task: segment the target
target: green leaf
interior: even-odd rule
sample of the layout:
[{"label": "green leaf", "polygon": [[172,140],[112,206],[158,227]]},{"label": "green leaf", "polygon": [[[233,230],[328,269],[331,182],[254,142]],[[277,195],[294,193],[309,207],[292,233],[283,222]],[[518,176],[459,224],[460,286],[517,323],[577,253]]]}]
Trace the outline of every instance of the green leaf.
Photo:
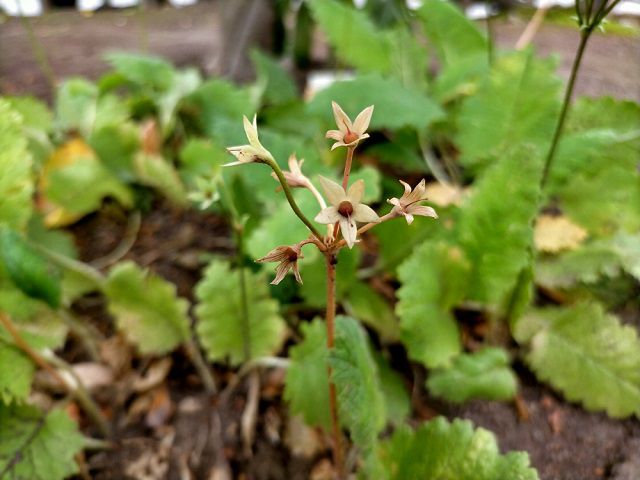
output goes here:
[{"label": "green leaf", "polygon": [[419,42],[417,37],[407,28],[403,25],[399,23],[393,30],[389,31],[387,36],[389,45],[392,52],[391,59],[392,64],[389,73],[400,80],[402,85],[413,88],[417,90],[423,90],[427,82],[427,65],[429,56],[424,46]]},{"label": "green leaf", "polygon": [[43,301],[53,308],[57,308],[60,304],[61,296],[60,279],[61,275],[59,270],[52,264],[42,257],[35,249],[28,245],[22,237],[15,231],[5,228],[0,228],[0,257],[9,276],[16,286],[29,296]]},{"label": "green leaf", "polygon": [[174,204],[180,206],[186,205],[187,201],[185,189],[174,165],[162,156],[157,154],[149,154],[142,152],[138,152],[134,158],[134,163],[137,176],[140,183],[155,188]]},{"label": "green leaf", "polygon": [[385,400],[382,392],[376,364],[372,356],[365,332],[355,319],[339,315],[336,319],[336,330],[335,345],[329,355],[329,360],[332,370],[332,380],[336,386],[339,414],[341,421],[350,431],[353,442],[360,447],[366,456],[371,453],[377,441],[377,437],[385,425],[386,414],[385,407]]},{"label": "green leaf", "polygon": [[172,65],[166,61],[158,57],[130,53],[116,52],[105,54],[105,59],[110,63],[115,71],[121,75],[128,81],[137,85],[166,90],[171,87],[177,73]]},{"label": "green leaf", "polygon": [[[220,135],[226,143],[241,144],[247,143],[242,126],[242,115],[252,117],[256,109],[248,89],[240,88],[229,82],[219,79],[206,81],[186,99],[191,104],[197,113],[195,118],[203,132],[212,137],[216,138]],[[233,132],[234,136],[226,136],[228,129]]]},{"label": "green leaf", "polygon": [[278,104],[290,102],[296,100],[298,96],[298,89],[290,76],[278,62],[260,51],[253,49],[250,54],[251,59],[257,71],[257,80],[258,84],[264,86],[263,99],[270,104]]},{"label": "green leaf", "polygon": [[290,364],[287,371],[284,394],[284,398],[289,402],[291,414],[300,414],[309,426],[319,426],[325,428],[328,432],[331,425],[329,405],[328,359],[326,344],[326,324],[320,319],[316,319],[312,322],[301,324],[303,341],[289,349]]},{"label": "green leaf", "polygon": [[445,66],[452,65],[476,56],[488,59],[487,50],[487,40],[474,23],[470,20],[452,3],[442,0],[426,0],[417,13],[422,22],[427,37],[436,48],[441,61]]},{"label": "green leaf", "polygon": [[129,116],[126,106],[117,96],[110,94],[101,96],[96,85],[82,78],[68,78],[60,85],[56,93],[55,110],[56,126],[61,130],[71,132],[78,131],[87,139],[94,129],[99,129],[107,125],[115,125],[125,122]]},{"label": "green leaf", "polygon": [[7,97],[5,98],[12,109],[20,114],[23,120],[24,126],[29,129],[38,130],[48,133],[52,130],[53,124],[53,117],[46,104],[34,97],[26,96],[28,97]]},{"label": "green leaf", "polygon": [[[300,292],[308,306],[319,309],[323,309],[326,305],[326,269],[324,257],[319,255],[310,255],[302,261],[301,268],[301,273],[304,283],[300,287]],[[356,274],[360,261],[360,251],[357,249],[341,249],[338,255],[338,262],[336,268],[336,298],[338,302],[342,301],[348,296],[351,289],[357,282],[356,278]]]},{"label": "green leaf", "polygon": [[243,306],[239,283],[240,275],[237,270],[231,271],[227,263],[219,260],[213,260],[207,268],[204,277],[196,286],[196,296],[199,301],[196,310],[198,321],[196,329],[201,343],[212,361],[222,361],[227,359],[235,366],[245,361],[245,333],[249,340],[248,351],[250,359],[274,354],[280,349],[285,338],[286,329],[284,322],[279,313],[278,303],[270,298],[267,280],[264,274],[255,274],[245,269],[248,317],[248,331],[244,331]]},{"label": "green leaf", "polygon": [[346,291],[347,298],[344,301],[344,306],[349,315],[360,320],[378,332],[384,341],[391,342],[397,341],[400,336],[400,328],[398,320],[395,316],[391,305],[366,283],[357,281],[352,283]]},{"label": "green leaf", "polygon": [[54,410],[47,414],[41,413],[34,406],[6,405],[0,402],[0,469],[0,477],[35,480],[64,480],[78,471],[74,457],[83,447],[85,443],[75,424],[64,411]]},{"label": "green leaf", "polygon": [[462,349],[459,328],[450,311],[452,307],[462,300],[466,291],[470,266],[460,249],[446,244],[426,241],[400,266],[398,273],[401,286],[397,293],[399,301],[396,307],[396,312],[400,318],[401,336],[411,358],[418,361],[431,368],[447,365]]},{"label": "green leaf", "polygon": [[481,428],[474,430],[470,421],[456,419],[450,423],[444,417],[438,417],[423,424],[414,432],[408,427],[400,427],[390,439],[381,443],[378,450],[380,459],[384,467],[386,480],[427,479],[450,480],[537,480],[538,476],[535,470],[529,466],[529,459],[526,452],[512,452],[501,456],[495,437],[491,432]]},{"label": "green leaf", "polygon": [[445,114],[434,101],[421,92],[404,86],[397,79],[385,79],[375,73],[364,76],[359,76],[352,80],[336,82],[329,87],[317,93],[308,105],[308,111],[312,114],[324,118],[328,124],[334,124],[331,107],[332,100],[340,104],[347,114],[352,118],[369,105],[376,105],[370,124],[372,130],[384,128],[395,129],[405,126],[410,126],[420,130],[424,129],[433,122],[442,118]]},{"label": "green leaf", "polygon": [[539,197],[539,179],[541,171],[541,158],[537,152],[525,146],[513,150],[488,170],[475,186],[475,192],[461,209],[458,230],[459,241],[472,267],[468,298],[488,304],[501,304],[514,287],[521,271],[530,261],[530,251],[532,239],[532,220],[537,212]]},{"label": "green leaf", "polygon": [[195,187],[197,178],[211,178],[216,176],[220,171],[223,164],[229,161],[228,153],[222,148],[208,140],[192,138],[185,145],[180,152],[179,157],[180,162],[178,169],[180,176],[185,184],[191,188]]},{"label": "green leaf", "polygon": [[456,357],[450,367],[430,373],[427,383],[430,393],[456,403],[463,403],[470,399],[509,400],[515,396],[517,389],[517,382],[516,377],[509,365],[509,358],[507,352],[499,348],[488,347],[472,354],[464,353]]},{"label": "green leaf", "polygon": [[348,64],[365,71],[374,71],[386,73],[391,70],[393,53],[390,45],[368,18],[365,14],[334,0],[313,0],[307,3],[311,10],[313,17],[327,37],[329,42],[336,51],[338,58]]},{"label": "green leaf", "polygon": [[527,362],[538,377],[562,392],[568,400],[581,402],[588,410],[604,410],[612,417],[640,416],[640,343],[636,329],[631,326],[622,326],[615,316],[607,314],[600,305],[593,303],[580,303],[573,306],[533,310],[518,321],[514,330],[515,337],[519,343],[528,345]]},{"label": "green leaf", "polygon": [[368,204],[380,201],[382,192],[381,187],[381,178],[382,176],[379,170],[370,166],[364,166],[360,168],[352,171],[349,180],[351,184],[356,181],[362,179],[365,183],[366,186],[362,202]]},{"label": "green leaf", "polygon": [[489,76],[479,87],[478,92],[464,101],[459,116],[457,143],[462,152],[461,161],[466,166],[485,166],[493,158],[499,158],[507,152],[523,143],[529,143],[546,148],[551,138],[556,121],[560,102],[561,80],[554,74],[555,61],[538,59],[529,51],[506,55],[497,59]]},{"label": "green leaf", "polygon": [[140,350],[144,354],[161,354],[169,352],[190,338],[189,320],[187,314],[189,305],[187,301],[176,296],[176,286],[154,274],[143,271],[133,262],[127,261],[119,264],[110,271],[104,289],[105,294],[109,302],[108,310],[116,318],[117,326]]},{"label": "green leaf", "polygon": [[31,215],[32,207],[31,197],[34,189],[31,173],[32,159],[27,150],[27,143],[22,133],[22,120],[20,115],[12,109],[7,101],[0,97],[0,225],[5,224],[12,228],[23,230],[26,226],[27,222]]},{"label": "green leaf", "polygon": [[132,182],[135,178],[135,174],[133,160],[135,154],[140,147],[139,133],[137,127],[131,123],[125,123],[116,125],[109,125],[93,132],[89,138],[88,142],[98,156],[102,164],[118,177],[121,181]]},{"label": "green leaf", "polygon": [[[26,400],[29,395],[35,368],[31,360],[17,348],[4,340],[0,339],[0,365],[6,366],[0,369],[0,403],[9,404],[13,402]],[[0,462],[2,461],[0,456]],[[5,367],[10,366],[10,368]]]},{"label": "green leaf", "polygon": [[381,389],[385,399],[387,418],[389,422],[398,425],[402,424],[410,414],[411,408],[411,399],[403,378],[400,374],[393,370],[385,358],[378,352],[371,350],[376,362],[380,380]]}]

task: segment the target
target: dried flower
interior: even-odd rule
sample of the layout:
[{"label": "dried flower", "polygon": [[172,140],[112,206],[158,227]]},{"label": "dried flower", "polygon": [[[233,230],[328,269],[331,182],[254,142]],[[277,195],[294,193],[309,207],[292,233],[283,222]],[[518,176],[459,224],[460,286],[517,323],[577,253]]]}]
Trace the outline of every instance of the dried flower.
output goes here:
[{"label": "dried flower", "polygon": [[341,146],[354,147],[361,141],[369,137],[366,131],[369,125],[372,115],[374,109],[373,105],[366,108],[360,112],[353,123],[338,104],[336,102],[332,102],[334,117],[339,130],[329,130],[326,134],[326,138],[331,138],[337,141],[332,145],[331,150]]},{"label": "dried flower", "polygon": [[256,116],[254,114],[253,123],[249,122],[248,118],[244,115],[243,119],[244,127],[246,135],[249,141],[249,145],[242,145],[227,148],[227,151],[236,157],[238,161],[229,163],[222,166],[231,166],[249,163],[265,161],[274,161],[273,157],[269,151],[261,144],[258,137]]},{"label": "dried flower", "polygon": [[[289,186],[293,188],[309,188],[310,182],[308,178],[302,173],[301,169],[304,159],[298,161],[294,153],[288,158],[289,171],[286,170],[282,172]],[[278,180],[277,176],[273,171],[271,175],[274,179]]]},{"label": "dried flower", "polygon": [[423,178],[418,185],[412,190],[409,184],[400,180],[400,182],[404,187],[404,192],[400,199],[394,197],[386,201],[394,206],[393,210],[399,215],[404,216],[408,224],[412,223],[415,215],[425,216],[435,218],[439,217],[433,208],[427,206],[419,205],[419,203],[427,199],[425,195],[426,191],[426,183]]},{"label": "dried flower", "polygon": [[218,179],[215,177],[195,177],[196,190],[188,193],[187,198],[198,205],[200,209],[205,210],[209,208],[213,203],[218,201],[220,197],[218,189]]},{"label": "dried flower", "polygon": [[326,178],[319,176],[320,182],[328,200],[331,206],[323,209],[315,218],[316,221],[323,224],[330,224],[339,223],[342,234],[349,248],[352,248],[356,240],[357,232],[356,222],[377,222],[380,220],[375,211],[368,206],[361,203],[364,192],[364,180],[358,180],[351,185],[347,192],[338,184]]},{"label": "dried flower", "polygon": [[279,246],[272,250],[265,256],[255,261],[259,263],[272,262],[279,262],[276,268],[276,276],[270,284],[277,285],[282,281],[287,273],[291,270],[293,271],[296,281],[301,284],[303,283],[300,274],[297,261],[302,258],[304,258],[301,252],[301,248],[298,244],[293,246]]}]

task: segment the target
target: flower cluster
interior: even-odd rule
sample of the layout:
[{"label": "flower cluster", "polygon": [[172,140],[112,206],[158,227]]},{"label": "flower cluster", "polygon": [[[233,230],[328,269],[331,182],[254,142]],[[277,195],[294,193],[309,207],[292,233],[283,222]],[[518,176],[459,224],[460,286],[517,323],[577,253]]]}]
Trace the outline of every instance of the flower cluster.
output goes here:
[{"label": "flower cluster", "polygon": [[[400,181],[405,190],[401,197],[387,200],[393,207],[389,213],[381,217],[369,206],[363,203],[365,184],[361,178],[348,186],[349,173],[353,151],[361,142],[369,137],[367,132],[374,109],[371,105],[359,113],[353,122],[336,102],[332,102],[334,116],[338,130],[327,130],[326,137],[335,140],[331,150],[344,146],[350,149],[342,186],[323,175],[318,178],[324,194],[324,198],[310,180],[302,171],[303,160],[298,160],[294,154],[290,156],[288,162],[289,170],[282,171],[271,154],[260,142],[258,136],[256,116],[251,123],[245,116],[243,122],[249,144],[227,148],[229,152],[236,157],[237,161],[224,165],[228,166],[252,163],[266,163],[274,170],[272,176],[281,183],[278,190],[284,190],[292,209],[311,231],[312,235],[298,244],[278,246],[256,262],[277,262],[275,277],[271,284],[279,284],[290,270],[297,281],[302,283],[298,262],[303,256],[301,250],[303,245],[313,243],[326,255],[334,255],[344,245],[352,248],[357,241],[358,236],[376,224],[402,215],[410,225],[416,215],[437,218],[434,208],[420,204],[426,200],[426,184],[424,178],[413,190],[408,183]],[[290,188],[304,188],[309,190],[319,203],[320,210],[314,219],[318,223],[328,225],[328,234],[321,236],[310,221],[303,215],[289,191]],[[336,236],[340,232],[342,240]],[[358,229],[358,223],[364,225]]]}]

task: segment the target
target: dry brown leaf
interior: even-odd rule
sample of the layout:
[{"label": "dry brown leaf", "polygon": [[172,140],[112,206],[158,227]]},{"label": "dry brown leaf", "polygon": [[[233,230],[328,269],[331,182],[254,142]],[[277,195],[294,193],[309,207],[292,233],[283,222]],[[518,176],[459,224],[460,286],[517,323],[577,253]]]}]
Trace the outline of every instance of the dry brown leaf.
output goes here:
[{"label": "dry brown leaf", "polygon": [[285,443],[289,449],[292,455],[297,457],[312,458],[326,447],[323,443],[321,434],[317,430],[306,425],[303,421],[300,416],[291,416],[288,421],[285,439]]},{"label": "dry brown leaf", "polygon": [[584,229],[567,218],[563,216],[540,215],[537,220],[534,231],[534,243],[537,250],[550,253],[556,253],[565,250],[572,250],[577,248],[587,237],[587,233]]},{"label": "dry brown leaf", "polygon": [[166,378],[172,365],[172,359],[169,357],[164,357],[152,363],[142,376],[139,377],[134,381],[133,388],[136,392],[142,392],[147,391],[161,384]]},{"label": "dry brown leaf", "polygon": [[101,387],[112,385],[114,380],[113,370],[108,366],[94,362],[84,362],[71,365],[73,370],[73,371],[85,388],[91,392]]}]

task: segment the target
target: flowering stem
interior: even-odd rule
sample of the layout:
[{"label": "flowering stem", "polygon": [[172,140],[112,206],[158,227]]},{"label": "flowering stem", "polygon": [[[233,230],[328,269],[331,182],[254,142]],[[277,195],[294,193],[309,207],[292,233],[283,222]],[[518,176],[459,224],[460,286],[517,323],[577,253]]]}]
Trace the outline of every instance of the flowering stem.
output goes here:
[{"label": "flowering stem", "polygon": [[562,134],[576,80],[586,46],[592,30],[588,28],[581,30],[580,41],[575,59],[574,60],[570,76],[567,86],[561,111],[556,126],[551,145],[547,154],[542,175],[539,186],[544,187],[548,179],[549,172]]},{"label": "flowering stem", "polygon": [[323,237],[309,220],[302,212],[295,201],[290,188],[279,165],[273,160],[265,160],[265,163],[270,166],[276,175],[279,181],[287,199],[293,211],[298,217],[309,229],[318,240],[322,241]]},{"label": "flowering stem", "polygon": [[[327,348],[329,353],[334,346],[335,336],[336,292],[336,266],[337,260],[335,251],[325,253],[327,276],[327,292],[326,315],[327,339]],[[329,401],[332,427],[334,464],[338,474],[339,479],[344,479],[343,469],[344,459],[343,455],[341,434],[339,426],[338,410],[336,388],[331,378],[332,374],[332,369],[328,364],[329,390]]]},{"label": "flowering stem", "polygon": [[347,190],[350,173],[352,165],[353,156],[355,148],[356,147],[352,146],[347,148],[347,154],[344,171],[343,177],[342,186],[345,191]]}]

